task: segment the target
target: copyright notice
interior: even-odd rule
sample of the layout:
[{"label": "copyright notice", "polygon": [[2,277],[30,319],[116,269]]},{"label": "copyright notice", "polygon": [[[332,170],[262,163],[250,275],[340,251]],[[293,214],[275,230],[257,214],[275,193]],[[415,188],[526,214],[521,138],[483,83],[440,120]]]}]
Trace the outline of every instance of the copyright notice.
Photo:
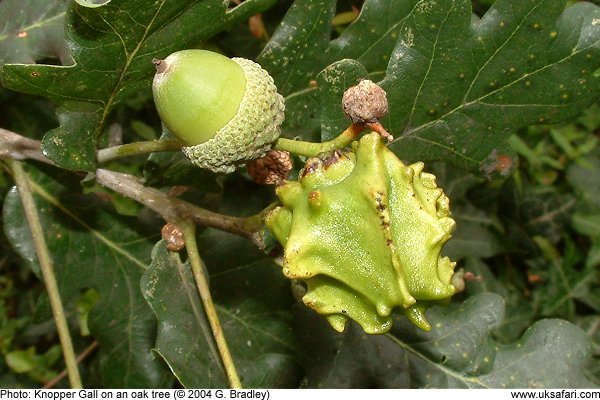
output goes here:
[{"label": "copyright notice", "polygon": [[84,389],[80,390],[40,389],[22,390],[24,389],[0,389],[0,399],[40,399],[47,400],[86,399],[121,399],[125,400],[142,399],[174,399],[178,400],[183,399],[239,399],[268,400],[270,396],[269,390],[249,389],[175,389],[163,390],[157,389],[129,390],[118,390]]}]

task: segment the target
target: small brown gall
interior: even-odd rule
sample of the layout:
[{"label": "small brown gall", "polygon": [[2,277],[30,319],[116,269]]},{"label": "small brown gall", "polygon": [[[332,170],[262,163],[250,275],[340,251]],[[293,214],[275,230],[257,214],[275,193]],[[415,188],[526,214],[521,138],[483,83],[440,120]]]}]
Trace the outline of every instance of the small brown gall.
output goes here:
[{"label": "small brown gall", "polygon": [[177,252],[185,247],[185,243],[182,230],[176,225],[171,223],[166,223],[163,227],[161,231],[162,238],[167,242],[167,249],[172,252]]},{"label": "small brown gall", "polygon": [[380,86],[369,80],[362,80],[359,84],[348,89],[343,93],[342,104],[345,115],[355,123],[376,123],[388,113],[388,104],[386,92]]},{"label": "small brown gall", "polygon": [[255,182],[262,184],[278,184],[287,178],[293,166],[293,162],[289,153],[284,151],[269,150],[264,157],[250,161],[247,165],[248,173]]}]

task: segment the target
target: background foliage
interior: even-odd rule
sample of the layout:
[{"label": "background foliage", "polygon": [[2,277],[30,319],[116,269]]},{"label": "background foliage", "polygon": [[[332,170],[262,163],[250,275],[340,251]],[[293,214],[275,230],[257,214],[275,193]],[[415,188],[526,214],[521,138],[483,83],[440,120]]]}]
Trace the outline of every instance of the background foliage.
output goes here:
[{"label": "background foliage", "polygon": [[[198,231],[199,246],[226,336],[245,387],[592,387],[600,384],[600,145],[600,111],[596,103],[600,89],[600,7],[584,1],[352,0],[246,0],[238,4],[216,0],[110,1],[4,0],[0,4],[0,64],[2,68],[0,127],[42,142],[42,151],[56,166],[31,161],[26,164],[77,351],[92,350],[80,365],[86,387],[223,387],[226,382],[187,263],[171,257],[160,237],[161,219],[140,204],[96,184],[92,173],[97,167],[96,150],[116,144],[158,139],[162,130],[151,99],[152,60],[182,48],[201,47],[258,60],[271,73],[287,103],[283,136],[328,141],[347,126],[339,101],[344,90],[365,76],[380,83],[387,90],[391,112],[383,123],[397,138],[390,146],[405,161],[423,160],[449,196],[458,228],[445,250],[465,274],[466,288],[447,306],[429,310],[432,333],[421,332],[400,318],[387,336],[367,336],[353,323],[340,335],[298,301],[298,285],[285,279],[276,263],[248,240],[210,227]],[[0,194],[3,200],[0,246],[0,386],[42,387],[64,368],[30,233],[9,170],[0,158]],[[221,214],[252,216],[274,200],[272,190],[252,183],[244,172],[221,177],[195,169],[177,152],[112,161],[101,167],[138,176],[144,183]]]}]

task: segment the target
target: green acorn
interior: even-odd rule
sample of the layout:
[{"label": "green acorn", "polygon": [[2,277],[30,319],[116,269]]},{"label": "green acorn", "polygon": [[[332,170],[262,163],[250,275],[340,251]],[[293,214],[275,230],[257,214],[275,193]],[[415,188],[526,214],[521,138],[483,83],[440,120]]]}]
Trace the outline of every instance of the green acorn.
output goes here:
[{"label": "green acorn", "polygon": [[154,60],[157,71],[153,83],[154,100],[160,117],[166,128],[184,144],[183,153],[196,165],[216,172],[229,173],[249,161],[263,156],[279,136],[279,128],[284,118],[284,98],[277,93],[277,89],[271,76],[255,62],[241,58],[229,58],[213,52],[202,50],[184,50],[173,53],[163,60]]}]

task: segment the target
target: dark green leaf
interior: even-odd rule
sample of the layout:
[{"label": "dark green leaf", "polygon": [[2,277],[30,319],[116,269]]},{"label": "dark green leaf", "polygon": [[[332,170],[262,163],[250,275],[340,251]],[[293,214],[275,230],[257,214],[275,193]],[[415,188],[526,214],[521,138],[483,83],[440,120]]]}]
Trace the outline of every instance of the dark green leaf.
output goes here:
[{"label": "dark green leaf", "polygon": [[[577,387],[581,388],[594,387],[595,385],[585,377],[584,368],[589,359],[591,347],[585,332],[573,325],[563,320],[542,320],[531,326],[519,341],[510,345],[502,345],[497,348],[498,353],[494,365],[494,370],[490,373],[481,377],[481,381],[489,386],[505,388],[510,387],[528,387],[532,388],[549,387]],[[552,364],[547,362],[553,360]]]},{"label": "dark green leaf", "polygon": [[391,118],[390,125],[391,131],[401,133],[396,145],[400,155],[406,154],[419,159],[449,157],[452,161],[488,174],[495,172],[506,173],[514,164],[506,156],[512,153],[506,144],[509,134],[516,129],[534,123],[556,121],[579,113],[584,104],[590,104],[598,91],[598,79],[592,74],[599,65],[598,48],[600,28],[593,24],[593,17],[600,14],[598,7],[581,2],[563,12],[564,1],[542,0],[527,2],[497,1],[476,26],[472,27],[470,9],[467,1],[448,0],[432,6],[426,1],[416,2],[413,16],[404,24],[398,46],[394,50],[383,86],[390,89]]},{"label": "dark green leaf", "polygon": [[[358,330],[353,323],[344,334],[324,333],[317,343],[306,342],[308,346],[319,346],[312,349],[308,381],[308,386],[327,387],[410,387],[448,388],[525,387],[535,388],[554,387],[594,387],[593,383],[585,377],[583,369],[589,358],[591,347],[585,333],[575,326],[561,320],[545,320],[532,325],[517,342],[507,345],[499,345],[490,338],[491,332],[498,327],[504,316],[503,300],[497,295],[481,294],[470,298],[461,305],[433,308],[428,313],[428,320],[432,321],[432,332],[426,333],[403,322],[398,323],[388,336],[391,341],[381,336],[368,336]],[[315,323],[306,318],[303,323]],[[309,335],[307,330],[306,338],[310,340],[313,335]],[[315,329],[313,324],[306,329]]]},{"label": "dark green leaf", "polygon": [[[399,34],[400,27],[405,19],[410,13],[413,1],[380,0],[367,0],[363,6],[359,16],[336,40],[330,41],[331,31],[331,22],[334,16],[336,0],[296,0],[259,58],[262,65],[270,71],[281,93],[285,96],[300,96],[311,88],[310,80],[316,79],[318,73],[329,64],[346,58],[356,60],[370,72],[378,74],[382,76]],[[291,112],[303,112],[300,110],[291,110]]]},{"label": "dark green leaf", "polygon": [[518,339],[522,334],[531,324],[534,319],[536,310],[535,303],[529,298],[524,295],[523,284],[510,277],[510,270],[499,277],[496,277],[485,263],[478,259],[468,258],[465,263],[461,265],[465,271],[474,275],[473,279],[466,282],[466,293],[470,296],[481,293],[495,293],[502,296],[506,305],[506,315],[501,324],[493,333],[494,337],[501,343],[509,343]]},{"label": "dark green leaf", "polygon": [[457,228],[452,238],[444,248],[444,254],[448,256],[453,260],[459,260],[466,257],[487,258],[500,253],[505,249],[499,238],[499,231],[495,227],[495,221],[483,211],[476,209],[471,204],[455,206],[452,209],[452,215],[457,224]]},{"label": "dark green leaf", "polygon": [[290,9],[267,45],[259,57],[260,64],[268,70],[274,79],[280,93],[284,96],[289,96],[297,93],[311,90],[310,81],[316,79],[317,73],[328,64],[324,59],[324,54],[327,49],[331,32],[331,23],[335,10],[336,0],[296,0]]},{"label": "dark green leaf", "polygon": [[[301,372],[293,357],[297,351],[287,311],[290,303],[289,285],[275,265],[251,247],[243,246],[243,242],[234,239],[239,256],[224,255],[222,251],[228,252],[232,243],[227,234],[208,231],[201,242],[201,251],[205,254],[208,266],[212,270],[210,281],[220,319],[228,344],[245,387],[288,387],[297,385],[301,377]],[[163,242],[159,242],[153,253],[153,263],[142,279],[142,290],[159,321],[159,328],[156,351],[163,357],[184,387],[226,387],[227,383],[220,362],[189,265],[176,261],[169,255]],[[239,247],[247,247],[243,252]]]},{"label": "dark green leaf", "polygon": [[[89,315],[89,326],[100,347],[99,365],[103,384],[107,387],[161,387],[169,384],[170,379],[164,366],[151,352],[156,322],[139,289],[139,280],[148,264],[152,242],[148,240],[150,235],[135,219],[115,216],[97,197],[78,195],[78,183],[75,177],[62,173],[46,175],[30,167],[34,193],[47,244],[53,259],[61,297],[68,313],[75,313],[76,301],[87,288],[94,288],[101,297]],[[17,191],[13,189],[5,199],[3,213],[4,229],[15,250],[39,273],[31,238]]]},{"label": "dark green leaf", "polygon": [[[373,77],[377,77],[387,64],[386,74],[381,83],[388,93],[391,114],[383,122],[396,137],[391,147],[407,161],[443,159],[487,175],[498,173],[506,176],[514,167],[515,156],[506,141],[512,132],[529,124],[554,122],[576,115],[597,97],[600,79],[593,73],[599,67],[600,25],[593,23],[600,15],[599,7],[581,1],[564,11],[564,1],[538,0],[515,4],[508,0],[499,0],[479,22],[473,24],[469,0],[446,0],[434,3],[427,0],[383,1],[367,1],[359,18],[338,38],[329,43],[334,1],[318,0],[297,0],[259,59],[272,73],[283,95],[296,99],[287,109],[294,121],[315,114],[322,103],[320,98],[315,103],[310,83],[327,65],[344,58],[352,58],[359,61]],[[341,120],[340,111],[331,108],[332,115],[322,115],[325,120]],[[297,97],[311,99],[302,104]]]},{"label": "dark green leaf", "polygon": [[582,201],[583,205],[596,209],[600,209],[600,154],[598,151],[585,158],[585,164],[574,164],[567,170],[567,180],[573,188],[579,195]]},{"label": "dark green leaf", "polygon": [[[336,0],[296,0],[258,59],[258,60],[273,76],[281,94],[286,97],[286,117],[284,133],[291,137],[301,135],[304,140],[327,140],[336,135],[335,129],[343,129],[345,120],[339,101],[344,90],[356,83],[356,78],[365,77],[364,66],[373,79],[382,77],[392,50],[397,39],[400,25],[410,10],[410,3],[393,0],[378,1],[368,0],[362,7],[359,17],[335,40],[331,41],[331,23],[335,10]],[[342,62],[326,70],[322,69],[337,61]],[[340,81],[331,82],[339,74]],[[321,94],[315,93],[318,84]],[[327,102],[334,99],[338,105]]]},{"label": "dark green leaf", "polygon": [[588,371],[591,379],[595,381],[597,385],[600,385],[600,316],[596,315],[582,318],[577,321],[577,325],[586,332],[592,341],[592,346],[593,362],[590,362],[588,366]]},{"label": "dark green leaf", "polygon": [[182,264],[178,257],[174,259],[168,252],[164,241],[160,241],[154,248],[150,267],[143,276],[141,282],[141,289],[147,302],[149,303],[159,322],[155,351],[166,361],[177,378],[184,387],[225,387],[227,382],[214,341],[200,301],[194,279],[188,264]]},{"label": "dark green leaf", "polygon": [[68,2],[64,0],[5,0],[0,3],[0,67],[7,63],[27,63],[31,64],[37,61],[49,58],[57,58],[64,64],[70,60],[64,36],[64,17]]},{"label": "dark green leaf", "polygon": [[90,171],[94,169],[96,141],[103,132],[113,107],[139,91],[149,88],[153,70],[152,59],[163,57],[176,50],[189,47],[270,6],[274,0],[248,0],[231,10],[226,9],[228,2],[217,0],[168,0],[150,3],[139,0],[115,0],[92,6],[73,2],[67,12],[66,36],[75,64],[67,67],[44,65],[6,65],[3,70],[6,86],[14,90],[48,97],[62,106],[59,118],[62,126],[48,133],[43,142],[43,149],[48,157],[65,168]]},{"label": "dark green leaf", "polygon": [[534,298],[537,298],[541,306],[540,312],[544,316],[559,316],[570,319],[574,318],[577,302],[581,302],[593,308],[596,312],[600,312],[600,299],[597,295],[598,271],[592,266],[581,268],[579,266],[582,257],[578,248],[568,240],[562,255],[547,242],[540,238],[536,238],[536,241],[544,253],[545,259],[534,260],[535,270],[540,276],[542,281],[534,293]]},{"label": "dark green leaf", "polygon": [[348,125],[348,120],[344,115],[342,105],[342,95],[346,88],[353,86],[366,76],[367,72],[363,65],[353,60],[345,59],[327,66],[317,77],[318,95],[322,103],[321,114],[321,136],[323,140],[329,140],[334,138],[340,134]]}]

